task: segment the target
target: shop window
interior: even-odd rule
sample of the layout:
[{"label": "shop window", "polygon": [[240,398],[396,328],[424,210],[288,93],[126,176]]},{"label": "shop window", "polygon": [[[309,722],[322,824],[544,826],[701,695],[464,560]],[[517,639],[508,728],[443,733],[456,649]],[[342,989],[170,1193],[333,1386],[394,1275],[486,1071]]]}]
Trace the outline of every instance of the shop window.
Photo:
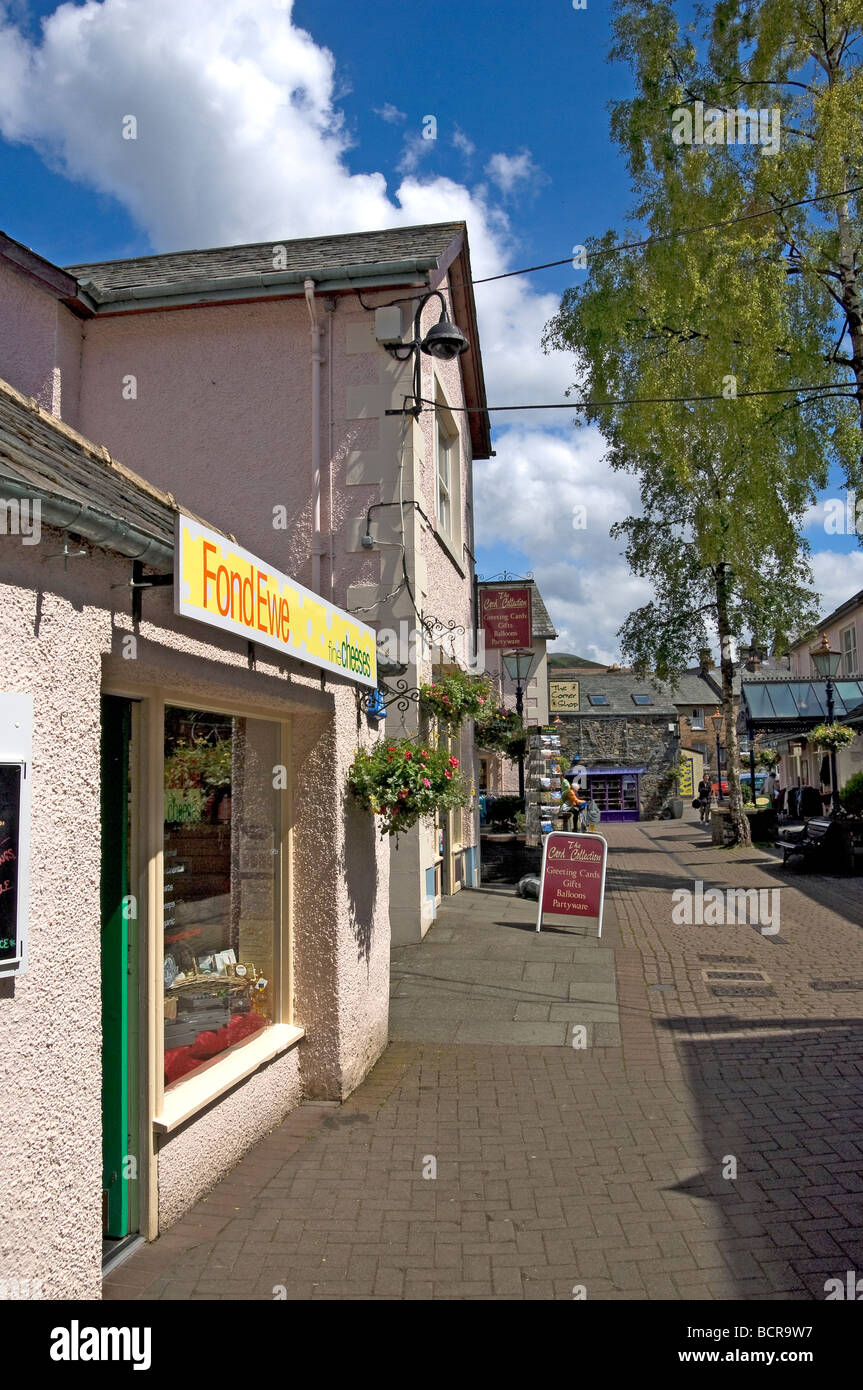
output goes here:
[{"label": "shop window", "polygon": [[274,769],[281,764],[281,726],[275,722],[167,707],[165,712],[164,843],[164,1054],[166,1087],[201,1069],[273,1022],[281,915],[282,837],[285,791],[274,788]]}]

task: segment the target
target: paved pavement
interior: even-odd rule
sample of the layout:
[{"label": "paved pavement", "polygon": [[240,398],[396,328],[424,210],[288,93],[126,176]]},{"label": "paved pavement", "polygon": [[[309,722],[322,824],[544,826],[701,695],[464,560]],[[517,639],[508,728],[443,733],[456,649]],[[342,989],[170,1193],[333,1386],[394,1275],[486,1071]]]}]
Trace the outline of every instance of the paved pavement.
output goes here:
[{"label": "paved pavement", "polygon": [[[829,879],[786,868],[758,849],[714,850],[697,820],[606,827],[611,851],[602,943],[558,931],[534,932],[536,906],[497,888],[462,893],[447,903],[424,943],[394,953],[392,1044],[364,1083],[343,1106],[304,1105],[262,1142],[170,1232],[122,1264],[106,1281],[107,1298],[272,1299],[277,1285],[292,1299],[573,1299],[582,1289],[589,1299],[824,1299],[824,1281],[863,1271],[863,879]],[[765,936],[758,924],[688,925],[672,921],[672,893],[699,880],[709,887],[779,890],[779,932]],[[587,1048],[570,1046],[573,1023],[588,1029]]]}]

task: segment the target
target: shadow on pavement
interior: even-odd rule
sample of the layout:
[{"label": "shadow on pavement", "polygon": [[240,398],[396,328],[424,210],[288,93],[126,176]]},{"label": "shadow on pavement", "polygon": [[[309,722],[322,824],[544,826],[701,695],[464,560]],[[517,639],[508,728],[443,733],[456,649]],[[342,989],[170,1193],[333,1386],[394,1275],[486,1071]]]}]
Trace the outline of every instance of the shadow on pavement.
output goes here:
[{"label": "shadow on pavement", "polygon": [[699,1129],[710,1160],[702,1171],[667,1189],[710,1203],[725,1225],[719,1241],[740,1298],[771,1296],[761,1291],[765,1277],[776,1296],[825,1298],[825,1280],[863,1269],[863,1154],[860,1142],[863,1096],[861,1074],[863,1023],[859,1019],[805,1018],[749,1020],[679,1016],[657,1022],[675,1035],[697,1109]]}]

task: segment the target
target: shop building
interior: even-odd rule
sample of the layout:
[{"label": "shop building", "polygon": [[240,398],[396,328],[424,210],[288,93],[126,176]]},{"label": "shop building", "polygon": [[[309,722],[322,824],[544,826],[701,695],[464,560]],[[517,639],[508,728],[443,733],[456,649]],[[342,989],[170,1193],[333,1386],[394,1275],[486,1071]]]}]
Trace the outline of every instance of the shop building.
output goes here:
[{"label": "shop building", "polygon": [[[470,664],[475,648],[472,460],[490,455],[490,440],[466,229],[462,222],[195,252],[71,268],[80,294],[92,305],[81,338],[80,428],[167,490],[183,487],[185,501],[258,552],[274,544],[282,568],[375,628],[398,676],[385,682],[387,734],[415,734],[421,727],[415,691],[447,663]],[[418,940],[432,922],[440,898],[478,880],[477,816],[469,809],[407,831],[392,858],[390,911],[393,942]],[[449,360],[418,348],[445,313],[467,339],[468,351]],[[454,748],[466,768],[473,768],[473,745],[467,736]]]},{"label": "shop building", "polygon": [[[483,627],[485,667],[501,705],[508,710],[516,710],[518,681],[508,670],[503,658],[506,650],[529,650],[534,655],[527,678],[522,684],[523,723],[528,727],[543,727],[549,722],[549,676],[547,651],[548,643],[556,638],[557,633],[535,580],[514,578],[497,581],[479,581],[477,586],[480,606],[491,602],[502,614],[506,611],[503,605],[513,595],[518,597],[526,591],[530,616],[528,641],[515,624],[511,629],[511,641],[493,637],[493,626]],[[515,761],[491,750],[479,748],[478,752],[479,786],[482,791],[495,795],[518,795],[518,769]]]},{"label": "shop building", "polygon": [[553,675],[558,685],[569,684],[569,691],[560,689],[554,729],[560,733],[562,754],[567,765],[574,763],[586,769],[586,790],[600,808],[605,823],[646,819],[656,816],[676,785],[672,779],[679,769],[680,750],[678,710],[670,693],[655,683],[635,676],[631,671],[609,670],[572,677],[556,670]]},{"label": "shop building", "polygon": [[[449,225],[275,247],[291,269],[267,272],[275,248],[240,248],[61,271],[15,242],[2,242],[0,366],[13,380],[0,386],[2,728],[3,798],[19,792],[21,866],[30,852],[27,967],[0,965],[0,1028],[9,1068],[3,1090],[4,1272],[41,1281],[46,1296],[97,1297],[103,1238],[162,1232],[303,1097],[341,1098],[359,1083],[386,1043],[389,934],[417,940],[433,918],[437,897],[476,880],[476,821],[473,809],[402,837],[395,854],[344,792],[353,751],[382,727],[366,713],[376,646],[392,642],[400,677],[383,683],[387,734],[420,728],[415,687],[445,663],[468,660],[477,617],[472,600],[472,458],[489,450],[465,227]],[[441,316],[437,287],[472,349],[453,361],[413,352]],[[306,651],[278,646],[289,584],[291,612],[309,623]],[[326,633],[353,624],[347,659],[322,660]],[[195,614],[195,581],[217,602],[219,627]],[[460,757],[470,767],[474,751],[465,737]]]}]

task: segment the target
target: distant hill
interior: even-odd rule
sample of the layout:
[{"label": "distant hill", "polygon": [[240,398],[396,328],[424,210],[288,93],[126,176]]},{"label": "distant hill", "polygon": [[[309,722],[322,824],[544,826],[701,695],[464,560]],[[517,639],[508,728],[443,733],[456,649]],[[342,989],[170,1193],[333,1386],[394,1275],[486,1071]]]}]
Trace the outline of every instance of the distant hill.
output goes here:
[{"label": "distant hill", "polygon": [[573,654],[553,652],[548,655],[548,666],[552,668],[578,667],[593,668],[600,670],[606,669],[605,665]]}]

